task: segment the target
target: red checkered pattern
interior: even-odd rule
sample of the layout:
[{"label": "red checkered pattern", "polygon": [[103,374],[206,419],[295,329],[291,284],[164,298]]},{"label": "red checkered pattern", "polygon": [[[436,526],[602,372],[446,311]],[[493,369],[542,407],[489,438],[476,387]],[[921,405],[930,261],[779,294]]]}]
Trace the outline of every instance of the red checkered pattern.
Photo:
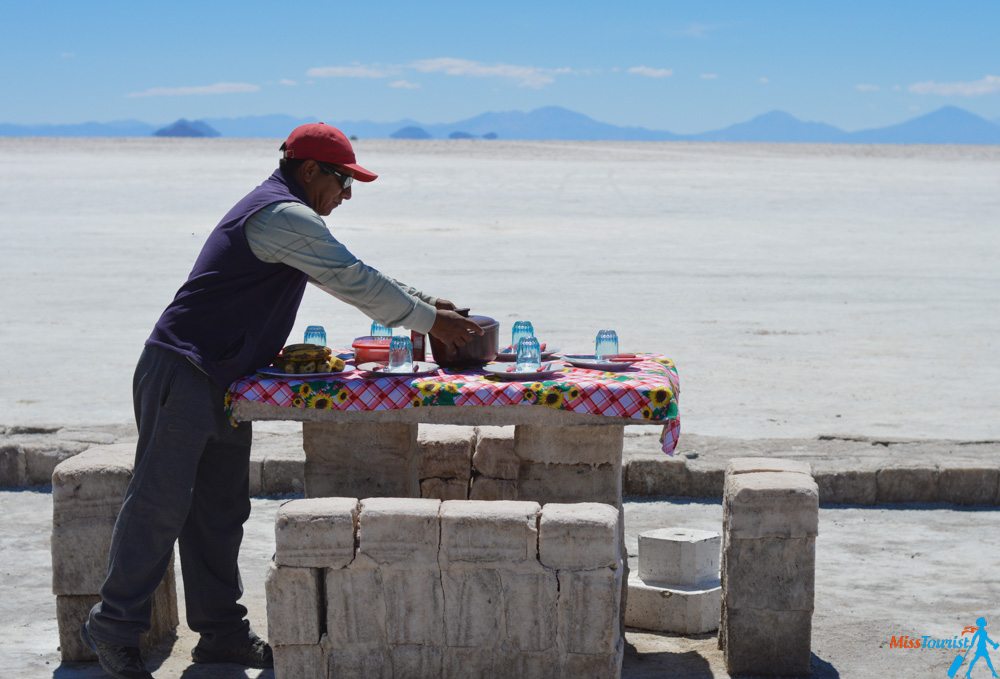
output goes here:
[{"label": "red checkered pattern", "polygon": [[[537,402],[525,399],[525,394],[531,387],[531,383],[497,381],[480,369],[462,373],[449,373],[441,370],[435,375],[418,378],[386,377],[367,379],[356,371],[343,373],[343,378],[328,379],[348,392],[348,398],[342,402],[334,401],[332,408],[350,411],[373,411],[413,407],[413,400],[421,395],[416,385],[431,382],[459,384],[454,406],[539,406]],[[679,392],[679,378],[673,363],[660,355],[642,354],[642,359],[628,372],[610,373],[574,368],[566,365],[556,380],[545,380],[546,387],[554,383],[576,387],[578,395],[571,399],[568,391],[562,390],[564,397],[560,409],[580,413],[639,419],[657,419],[644,416],[643,410],[651,406],[648,394],[650,390],[662,387],[670,389],[676,399]],[[318,382],[305,376],[300,379],[289,379],[254,376],[239,380],[230,387],[230,395],[233,404],[243,400],[260,402],[281,407],[292,407],[293,385]]]}]

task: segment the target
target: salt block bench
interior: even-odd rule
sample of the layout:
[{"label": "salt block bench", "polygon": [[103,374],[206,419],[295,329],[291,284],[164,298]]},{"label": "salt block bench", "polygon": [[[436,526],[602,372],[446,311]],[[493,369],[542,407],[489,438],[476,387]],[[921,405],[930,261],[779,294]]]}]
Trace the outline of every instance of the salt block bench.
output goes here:
[{"label": "salt block bench", "polygon": [[[52,569],[52,588],[56,598],[61,659],[66,662],[93,661],[96,657],[80,638],[80,629],[92,606],[100,600],[98,593],[107,573],[107,563],[114,524],[132,474],[135,451],[134,442],[93,447],[58,464],[52,474],[53,516],[51,539]],[[142,637],[143,648],[150,648],[173,637],[178,623],[177,598],[172,558],[166,574],[153,596],[151,630]]]},{"label": "salt block bench", "polygon": [[274,651],[276,677],[425,678],[516,677],[520,679],[580,678],[620,678],[624,641],[620,627],[623,557],[619,539],[619,508],[599,503],[549,504],[521,501],[484,501],[389,498],[356,499],[335,497],[294,500],[282,505],[275,520],[276,550],[266,581],[268,632]]},{"label": "salt block bench", "polygon": [[810,673],[812,615],[814,607],[815,541],[818,531],[818,488],[807,463],[771,458],[735,458],[727,466],[723,504],[722,566],[722,607],[719,640],[728,672],[735,675],[804,676]]}]

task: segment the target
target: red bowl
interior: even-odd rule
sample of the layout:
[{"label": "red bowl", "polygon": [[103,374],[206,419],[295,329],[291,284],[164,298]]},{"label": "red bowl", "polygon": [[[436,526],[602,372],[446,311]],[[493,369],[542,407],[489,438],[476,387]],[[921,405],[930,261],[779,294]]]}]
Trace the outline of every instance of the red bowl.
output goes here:
[{"label": "red bowl", "polygon": [[369,362],[379,362],[388,363],[389,355],[390,337],[383,337],[363,336],[355,339],[352,345],[355,355],[355,365],[360,365]]}]

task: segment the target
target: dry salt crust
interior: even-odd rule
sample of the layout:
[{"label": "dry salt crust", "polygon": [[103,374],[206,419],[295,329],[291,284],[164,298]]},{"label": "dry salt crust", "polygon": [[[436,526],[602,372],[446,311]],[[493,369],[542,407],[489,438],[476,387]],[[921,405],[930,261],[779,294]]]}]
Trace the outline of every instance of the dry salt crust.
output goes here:
[{"label": "dry salt crust", "polygon": [[[830,432],[923,438],[1000,439],[1000,362],[995,360],[1000,300],[1000,232],[994,226],[1000,210],[1000,147],[909,147],[651,143],[421,142],[361,140],[358,157],[382,175],[327,219],[334,233],[365,261],[402,280],[498,318],[505,333],[514,319],[531,318],[542,338],[568,351],[587,352],[598,328],[615,327],[625,350],[661,350],[677,360],[683,384],[682,411],[686,432],[743,438],[807,437]],[[4,424],[117,422],[131,419],[130,384],[134,364],[150,328],[186,276],[205,237],[224,212],[276,166],[278,140],[72,139],[0,139],[0,304],[5,322],[0,325],[0,419]],[[310,288],[297,318],[293,339],[310,323],[324,324],[332,341],[346,344],[370,322],[352,308]]]},{"label": "dry salt crust", "polygon": [[[953,637],[982,614],[993,620],[1000,597],[1000,583],[996,576],[996,556],[1000,551],[1000,512],[978,510],[821,508],[817,554],[816,595],[812,642],[814,679],[942,678],[955,654],[947,651],[905,651],[887,648],[890,635]],[[27,491],[0,491],[0,572],[5,588],[0,603],[0,662],[4,676],[79,679],[104,676],[95,664],[60,665],[55,617],[55,597],[51,595],[49,540],[52,506],[50,493]],[[666,677],[701,679],[728,677],[713,634],[689,638],[632,631],[628,632],[623,679]],[[257,630],[266,634],[264,580],[274,547],[274,517],[281,499],[254,498],[240,559],[249,618]],[[722,511],[719,503],[626,502],[626,544],[635,570],[638,533],[663,526],[681,526],[720,531]],[[271,672],[238,669],[233,666],[198,666],[190,663],[189,653],[197,638],[184,626],[183,597],[179,595],[182,622],[177,642],[151,660],[157,676],[195,679],[274,676]],[[178,573],[178,590],[184,589]]]},{"label": "dry salt crust", "polygon": [[[363,259],[392,275],[509,323],[530,317],[543,337],[569,351],[586,351],[598,327],[617,328],[624,350],[658,349],[676,358],[682,374],[685,431],[740,438],[810,437],[831,432],[902,438],[999,439],[1000,368],[992,355],[1000,318],[984,311],[998,306],[1000,235],[993,226],[999,206],[1000,148],[496,142],[482,143],[361,141],[358,155],[383,175],[328,220],[335,234]],[[207,233],[226,209],[274,168],[276,140],[50,140],[0,139],[0,280],[0,343],[15,350],[0,352],[2,424],[80,425],[129,420],[131,371],[148,330],[186,275]],[[818,677],[942,676],[952,656],[892,652],[884,646],[891,633],[951,635],[979,614],[995,614],[999,512],[982,511],[821,509],[813,642]],[[0,662],[10,676],[100,676],[95,667],[59,668],[48,547],[51,495],[0,491],[0,563],[9,594],[0,600]],[[632,632],[623,676],[725,677],[713,637],[685,639]],[[274,500],[255,499],[242,557],[251,620],[263,632],[263,577],[273,546]],[[629,541],[640,531],[672,524],[719,531],[722,512],[716,504],[628,503]],[[322,322],[332,340],[346,344],[369,324],[357,311],[310,289],[292,334]],[[222,677],[235,672],[186,667],[193,636],[182,628],[182,636],[158,672],[161,676]]]}]

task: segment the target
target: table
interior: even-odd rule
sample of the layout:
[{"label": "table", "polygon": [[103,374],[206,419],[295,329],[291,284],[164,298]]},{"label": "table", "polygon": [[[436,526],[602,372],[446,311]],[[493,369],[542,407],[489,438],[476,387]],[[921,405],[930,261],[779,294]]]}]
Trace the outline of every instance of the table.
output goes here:
[{"label": "table", "polygon": [[621,457],[625,424],[664,426],[663,449],[668,455],[675,449],[681,428],[678,409],[679,379],[673,360],[658,354],[638,354],[640,360],[625,372],[603,372],[575,368],[563,363],[557,377],[539,382],[500,382],[481,370],[439,371],[433,376],[364,378],[354,370],[331,378],[249,376],[232,384],[225,405],[233,421],[266,420],[302,421],[306,459],[305,494],[310,497],[337,495],[353,497],[380,496],[419,497],[422,478],[418,450],[419,425],[514,426],[513,432],[485,431],[495,450],[476,464],[477,444],[474,439],[469,453],[467,497],[475,498],[476,479],[501,481],[499,488],[497,499],[528,499],[540,502],[597,501],[621,506]]}]

